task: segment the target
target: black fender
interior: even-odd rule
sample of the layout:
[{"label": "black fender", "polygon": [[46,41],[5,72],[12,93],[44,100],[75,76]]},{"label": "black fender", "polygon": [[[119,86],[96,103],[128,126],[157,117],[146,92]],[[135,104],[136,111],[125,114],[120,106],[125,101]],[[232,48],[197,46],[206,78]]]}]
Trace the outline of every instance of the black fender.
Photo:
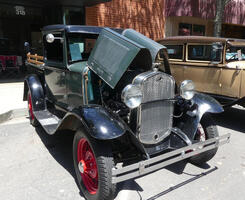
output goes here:
[{"label": "black fender", "polygon": [[197,105],[197,115],[200,121],[202,117],[205,113],[220,113],[224,111],[224,110],[220,103],[212,97],[208,95],[206,95],[202,93],[196,93],[194,96],[192,101]]},{"label": "black fender", "polygon": [[193,140],[195,136],[198,126],[202,118],[205,113],[220,113],[224,111],[223,107],[221,106],[219,102],[212,97],[208,95],[206,95],[202,93],[196,93],[193,98],[192,101],[193,106],[194,104],[195,109],[190,111],[188,111],[181,117],[180,122],[178,126],[183,132],[187,134],[189,138]]},{"label": "black fender", "polygon": [[73,109],[71,112],[67,113],[59,125],[57,130],[68,129],[74,131],[78,130],[81,126],[94,138],[100,140],[113,140],[122,136],[127,133],[131,141],[137,148],[141,152],[147,156],[148,155],[144,147],[136,137],[135,135],[124,121],[118,116],[114,114],[110,111],[101,106],[97,105],[91,105]]},{"label": "black fender", "polygon": [[46,108],[44,92],[42,85],[37,75],[33,74],[26,77],[25,76],[24,83],[24,90],[23,99],[24,101],[27,100],[27,95],[29,89],[32,97],[32,100],[33,110],[36,111],[44,110]]},{"label": "black fender", "polygon": [[62,121],[64,121],[59,125],[64,129],[68,124],[70,129],[75,130],[82,124],[93,138],[101,140],[108,140],[117,138],[123,135],[126,131],[125,125],[123,121],[117,116],[112,113],[101,106],[97,105],[93,105],[89,106],[86,106],[77,108],[66,114]]}]

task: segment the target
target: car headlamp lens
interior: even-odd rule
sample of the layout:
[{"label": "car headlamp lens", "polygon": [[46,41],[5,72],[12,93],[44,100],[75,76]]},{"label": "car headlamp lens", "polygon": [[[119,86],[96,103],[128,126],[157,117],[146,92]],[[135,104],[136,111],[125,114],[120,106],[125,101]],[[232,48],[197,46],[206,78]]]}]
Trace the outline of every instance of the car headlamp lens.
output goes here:
[{"label": "car headlamp lens", "polygon": [[139,87],[132,84],[127,85],[124,89],[123,89],[121,97],[123,102],[131,109],[138,107],[141,104],[142,100],[142,93],[140,88]]},{"label": "car headlamp lens", "polygon": [[193,81],[189,80],[183,80],[185,81],[181,82],[180,87],[180,94],[184,99],[188,100],[192,99],[195,94],[195,83],[194,85]]}]

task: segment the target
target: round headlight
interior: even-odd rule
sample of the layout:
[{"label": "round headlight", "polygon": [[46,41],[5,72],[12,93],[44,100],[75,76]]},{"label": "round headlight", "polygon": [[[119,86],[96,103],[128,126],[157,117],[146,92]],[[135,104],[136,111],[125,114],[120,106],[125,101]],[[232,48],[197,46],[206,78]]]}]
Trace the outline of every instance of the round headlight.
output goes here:
[{"label": "round headlight", "polygon": [[123,102],[130,108],[132,109],[137,107],[141,104],[142,100],[142,93],[140,88],[139,87],[132,84],[128,85],[123,89],[121,97]]},{"label": "round headlight", "polygon": [[192,99],[195,94],[195,86],[193,82],[194,81],[188,80],[183,80],[185,81],[181,82],[180,87],[180,94],[184,99],[188,100]]}]

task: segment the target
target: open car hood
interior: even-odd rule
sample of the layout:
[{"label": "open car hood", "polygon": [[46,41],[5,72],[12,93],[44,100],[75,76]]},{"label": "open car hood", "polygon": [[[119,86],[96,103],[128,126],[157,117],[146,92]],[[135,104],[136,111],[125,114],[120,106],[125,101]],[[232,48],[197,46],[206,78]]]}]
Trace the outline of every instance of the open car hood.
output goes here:
[{"label": "open car hood", "polygon": [[162,49],[166,47],[131,29],[126,29],[120,34],[108,28],[104,28],[101,32],[96,42],[94,47],[88,60],[88,64],[89,68],[93,71],[105,81],[111,88],[115,88],[115,87],[129,66],[137,66],[148,70],[152,68],[152,63],[154,63],[158,53]]}]

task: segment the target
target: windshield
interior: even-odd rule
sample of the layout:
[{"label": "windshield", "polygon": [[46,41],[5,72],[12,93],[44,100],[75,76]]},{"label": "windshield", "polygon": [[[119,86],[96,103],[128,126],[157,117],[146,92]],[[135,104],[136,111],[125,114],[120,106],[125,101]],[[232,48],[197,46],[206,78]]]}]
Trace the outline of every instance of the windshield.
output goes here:
[{"label": "windshield", "polygon": [[68,36],[68,62],[70,63],[80,61],[87,61],[90,54],[93,48],[95,43],[98,36],[99,35],[91,34],[73,33],[69,33]]},{"label": "windshield", "polygon": [[[230,62],[231,61],[245,60],[245,47],[238,47],[230,46],[232,47],[228,47],[226,50],[226,61]],[[241,56],[238,55],[240,54]],[[239,58],[240,56],[240,60]]]}]

